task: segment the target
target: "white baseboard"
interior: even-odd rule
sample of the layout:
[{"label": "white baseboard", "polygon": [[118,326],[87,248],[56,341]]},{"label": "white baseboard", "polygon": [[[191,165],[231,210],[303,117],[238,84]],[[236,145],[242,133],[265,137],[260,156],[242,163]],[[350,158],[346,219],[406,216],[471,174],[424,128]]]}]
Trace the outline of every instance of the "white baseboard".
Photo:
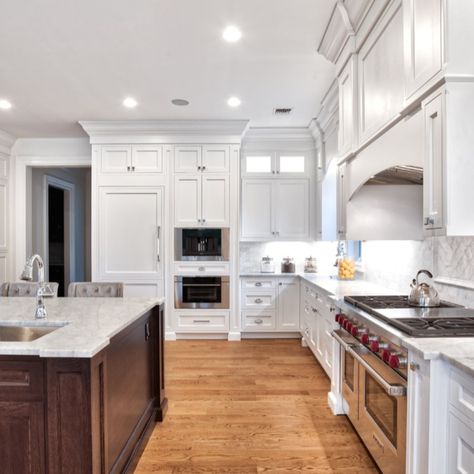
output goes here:
[{"label": "white baseboard", "polygon": [[328,392],[328,404],[331,410],[334,415],[344,415],[345,413],[343,403],[343,399],[341,395],[338,395],[332,392]]},{"label": "white baseboard", "polygon": [[177,337],[176,338],[176,333],[172,331],[166,331],[165,334],[165,340],[168,341],[176,341]]},{"label": "white baseboard", "polygon": [[241,335],[242,339],[297,339],[301,338],[300,332],[242,332]]},{"label": "white baseboard", "polygon": [[228,335],[228,340],[231,341],[240,341],[241,339],[241,333],[239,332],[229,332]]},{"label": "white baseboard", "polygon": [[176,333],[176,340],[227,340],[228,336],[227,333]]}]

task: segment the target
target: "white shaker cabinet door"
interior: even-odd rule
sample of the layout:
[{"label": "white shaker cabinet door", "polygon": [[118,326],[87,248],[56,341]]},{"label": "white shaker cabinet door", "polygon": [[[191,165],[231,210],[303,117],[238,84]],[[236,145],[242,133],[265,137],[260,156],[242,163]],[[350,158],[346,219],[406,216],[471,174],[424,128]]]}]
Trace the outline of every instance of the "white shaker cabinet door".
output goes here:
[{"label": "white shaker cabinet door", "polygon": [[116,174],[127,173],[131,171],[131,155],[132,151],[130,145],[105,145],[101,147],[100,154],[100,162],[99,167],[100,173],[107,174]]},{"label": "white shaker cabinet door", "polygon": [[132,171],[136,173],[156,173],[163,174],[163,150],[161,145],[148,145],[132,145]]},{"label": "white shaker cabinet door", "polygon": [[184,145],[180,146],[176,146],[174,154],[174,171],[177,173],[196,173],[201,170],[202,150],[200,146],[189,146]]},{"label": "white shaker cabinet door", "polygon": [[100,276],[102,280],[124,281],[137,280],[156,280],[161,277],[163,256],[162,255],[162,227],[163,197],[161,188],[102,187],[100,191],[99,216],[99,260]]},{"label": "white shaker cabinet door", "polygon": [[310,238],[309,209],[309,180],[305,179],[291,180],[279,180],[274,182],[276,199],[274,203],[276,219],[275,230],[277,233],[276,238],[283,240],[304,240]]},{"label": "white shaker cabinet door", "polygon": [[406,98],[409,99],[422,89],[442,68],[442,0],[403,0],[404,32],[404,49]]},{"label": "white shaker cabinet door", "polygon": [[241,236],[242,240],[270,240],[274,238],[273,221],[273,182],[269,180],[244,179],[242,182],[242,202],[241,211],[242,215]]},{"label": "white shaker cabinet door", "polygon": [[230,207],[229,176],[206,175],[202,175],[202,207],[201,222],[204,226],[211,227],[228,227],[230,224]]},{"label": "white shaker cabinet door", "polygon": [[202,166],[201,170],[205,173],[229,173],[230,169],[229,156],[229,145],[204,145],[202,152]]},{"label": "white shaker cabinet door", "polygon": [[202,196],[201,176],[197,175],[175,175],[174,190],[174,216],[175,226],[180,227],[191,227],[200,225],[201,221],[201,194]]},{"label": "white shaker cabinet door", "polygon": [[298,331],[300,327],[300,323],[299,306],[300,302],[299,281],[296,277],[289,279],[279,279],[278,284],[278,309],[277,330]]}]

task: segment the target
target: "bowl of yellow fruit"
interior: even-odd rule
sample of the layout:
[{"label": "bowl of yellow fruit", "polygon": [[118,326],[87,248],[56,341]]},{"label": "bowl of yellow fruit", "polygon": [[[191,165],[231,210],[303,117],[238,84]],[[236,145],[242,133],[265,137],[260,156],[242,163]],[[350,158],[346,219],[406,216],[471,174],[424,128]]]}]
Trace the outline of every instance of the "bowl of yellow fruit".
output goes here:
[{"label": "bowl of yellow fruit", "polygon": [[354,280],[356,271],[355,264],[355,260],[346,257],[339,260],[338,267],[338,278],[341,280]]}]

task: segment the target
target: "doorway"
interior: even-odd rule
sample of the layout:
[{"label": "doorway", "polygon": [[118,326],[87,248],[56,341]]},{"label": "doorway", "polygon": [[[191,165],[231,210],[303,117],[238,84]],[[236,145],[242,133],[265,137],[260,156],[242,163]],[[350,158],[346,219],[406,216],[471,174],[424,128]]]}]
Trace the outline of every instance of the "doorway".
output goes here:
[{"label": "doorway", "polygon": [[38,253],[42,256],[45,263],[45,280],[59,283],[58,296],[67,296],[69,283],[80,281],[91,281],[91,229],[90,225],[91,215],[91,175],[90,168],[41,168],[31,167],[31,195],[29,200],[31,208],[28,212],[31,216],[31,249],[30,254]]}]

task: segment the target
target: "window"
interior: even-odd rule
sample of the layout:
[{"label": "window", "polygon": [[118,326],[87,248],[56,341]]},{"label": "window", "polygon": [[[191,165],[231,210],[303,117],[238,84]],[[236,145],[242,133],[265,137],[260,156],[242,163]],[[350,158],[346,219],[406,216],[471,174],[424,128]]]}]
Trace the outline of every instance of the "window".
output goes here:
[{"label": "window", "polygon": [[279,156],[279,169],[280,173],[305,173],[305,156]]},{"label": "window", "polygon": [[259,156],[255,155],[253,156],[246,156],[245,161],[245,169],[246,173],[272,173],[272,156]]}]

